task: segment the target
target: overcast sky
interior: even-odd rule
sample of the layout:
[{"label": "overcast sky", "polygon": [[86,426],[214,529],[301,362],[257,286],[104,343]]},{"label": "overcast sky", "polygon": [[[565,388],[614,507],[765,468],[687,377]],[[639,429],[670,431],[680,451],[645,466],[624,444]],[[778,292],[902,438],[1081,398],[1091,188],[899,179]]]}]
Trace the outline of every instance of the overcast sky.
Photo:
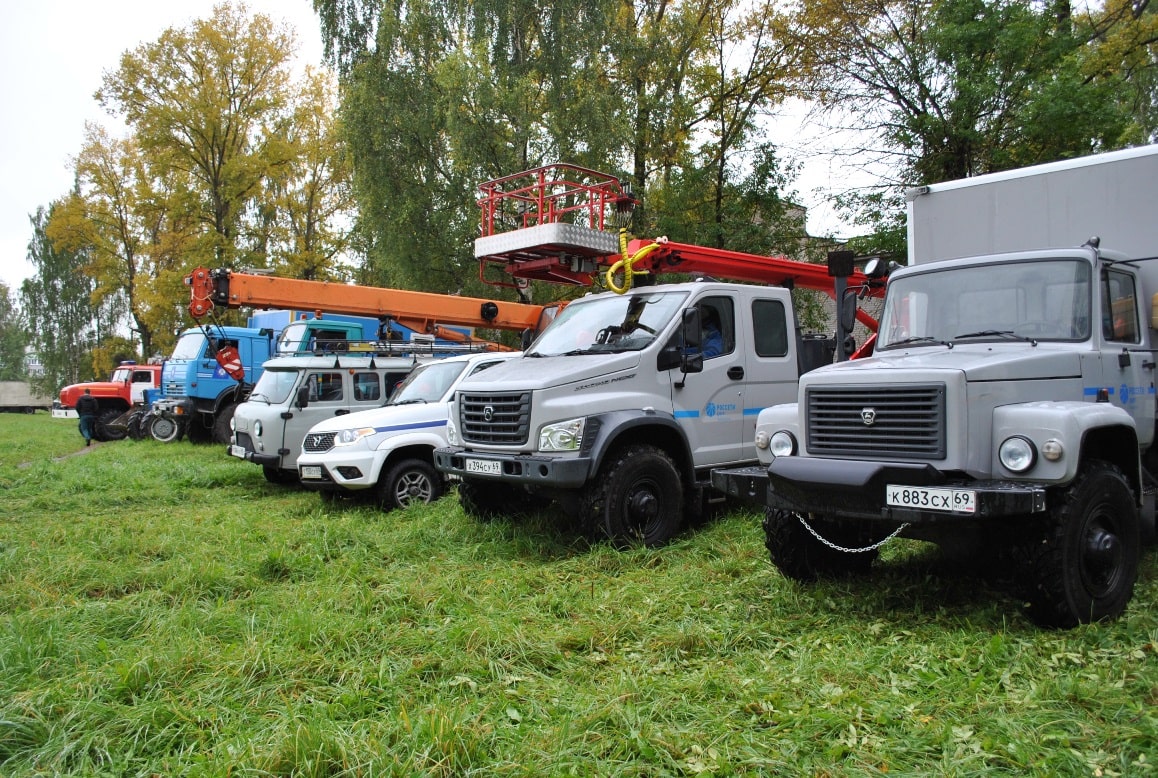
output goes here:
[{"label": "overcast sky", "polygon": [[[117,69],[121,54],[143,43],[155,41],[166,28],[186,26],[192,19],[210,17],[215,0],[0,0],[0,104],[3,108],[0,135],[0,279],[15,292],[34,271],[25,259],[32,234],[29,216],[67,193],[71,187],[70,158],[80,151],[85,121],[110,121],[93,97],[105,72]],[[299,64],[321,65],[322,50],[318,25],[310,0],[248,0],[250,11],[263,13],[296,29]],[[805,160],[805,169],[795,188],[809,211],[809,232],[841,231],[832,213],[822,205],[822,193],[845,175],[824,158],[814,156]],[[787,120],[778,125],[774,134],[790,146],[784,151],[798,154],[807,150],[799,145],[804,138],[794,122]]]}]

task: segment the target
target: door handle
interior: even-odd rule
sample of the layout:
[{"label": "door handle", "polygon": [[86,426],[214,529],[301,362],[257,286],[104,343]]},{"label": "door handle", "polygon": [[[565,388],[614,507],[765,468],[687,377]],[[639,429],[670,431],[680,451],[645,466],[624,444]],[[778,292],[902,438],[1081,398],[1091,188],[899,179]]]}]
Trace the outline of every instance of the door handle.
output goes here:
[{"label": "door handle", "polygon": [[345,415],[350,413],[350,409],[339,409],[337,410],[336,410],[334,415],[336,416]]},{"label": "door handle", "polygon": [[730,379],[739,380],[744,377],[744,368],[741,366],[732,366],[727,371],[727,375]]}]

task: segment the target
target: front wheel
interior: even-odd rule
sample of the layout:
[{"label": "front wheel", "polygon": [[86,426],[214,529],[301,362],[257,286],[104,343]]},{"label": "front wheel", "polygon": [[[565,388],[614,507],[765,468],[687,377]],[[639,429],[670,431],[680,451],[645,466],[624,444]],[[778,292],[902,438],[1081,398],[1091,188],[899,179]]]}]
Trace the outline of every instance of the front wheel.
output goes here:
[{"label": "front wheel", "polygon": [[680,530],[683,522],[684,504],[683,486],[679,471],[672,459],[663,450],[651,445],[628,445],[608,459],[600,471],[597,482],[588,487],[584,514],[591,526],[598,528],[616,545],[626,547],[642,544],[647,547],[665,546]]},{"label": "front wheel", "polygon": [[232,436],[231,422],[237,407],[238,403],[230,403],[223,407],[213,421],[212,430],[212,442],[222,444],[226,444],[230,443]]},{"label": "front wheel", "polygon": [[112,441],[124,439],[127,433],[125,427],[116,423],[124,413],[116,409],[110,409],[101,412],[98,417],[96,425],[95,434],[96,439],[100,441]]},{"label": "front wheel", "polygon": [[284,485],[290,485],[297,484],[299,480],[297,470],[289,470],[263,464],[262,469],[264,478],[271,484]]},{"label": "front wheel", "polygon": [[1114,618],[1122,613],[1131,597],[1136,579],[1139,559],[1139,518],[1132,491],[1121,471],[1110,463],[1095,460],[1089,463],[1065,492],[1061,501],[1051,509],[1040,530],[1023,539],[1019,548],[1024,561],[1029,617],[1038,625],[1056,628],[1071,628],[1079,624]]},{"label": "front wheel", "polygon": [[786,578],[802,582],[813,582],[817,578],[867,573],[879,552],[875,549],[853,552],[840,550],[834,547],[854,548],[853,543],[861,544],[866,538],[833,522],[820,519],[811,519],[811,526],[831,543],[825,544],[805,526],[798,513],[766,507],[764,523],[765,542],[771,561]]},{"label": "front wheel", "polygon": [[149,431],[153,439],[163,443],[167,443],[175,441],[178,437],[180,433],[180,426],[176,419],[166,414],[162,414],[154,417],[149,427]]},{"label": "front wheel", "polygon": [[445,487],[443,480],[431,464],[419,459],[407,459],[392,465],[379,482],[377,489],[377,500],[382,509],[387,511],[407,507],[413,505],[430,503],[442,496]]}]

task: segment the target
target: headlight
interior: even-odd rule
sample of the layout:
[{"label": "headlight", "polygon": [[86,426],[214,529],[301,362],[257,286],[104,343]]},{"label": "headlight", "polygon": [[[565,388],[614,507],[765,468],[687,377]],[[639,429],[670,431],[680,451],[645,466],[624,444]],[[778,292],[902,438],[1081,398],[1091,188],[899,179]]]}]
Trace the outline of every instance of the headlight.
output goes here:
[{"label": "headlight", "polygon": [[253,431],[255,436],[260,437],[263,431],[263,426],[259,420],[254,422],[253,427]]},{"label": "headlight", "polygon": [[1042,455],[1047,461],[1054,462],[1059,461],[1062,457],[1064,452],[1064,448],[1060,440],[1054,439],[1049,439],[1042,444]]},{"label": "headlight", "polygon": [[538,450],[543,451],[576,451],[581,446],[585,424],[585,417],[581,417],[547,425],[540,429]]},{"label": "headlight", "polygon": [[459,442],[456,426],[454,422],[454,415],[452,412],[447,420],[446,432],[448,445],[453,445],[457,446]]},{"label": "headlight", "polygon": [[[232,432],[236,432],[236,417],[231,415],[229,422],[229,427]],[[256,431],[256,426],[255,429]]]},{"label": "headlight", "polygon": [[999,448],[999,459],[1002,465],[1008,470],[1015,473],[1023,473],[1032,468],[1036,461],[1037,452],[1033,443],[1027,438],[1020,436],[1013,436],[1003,441]]},{"label": "headlight", "polygon": [[364,438],[375,434],[375,429],[372,427],[362,427],[364,428],[348,429],[342,430],[335,435],[334,446],[348,446],[353,444]]},{"label": "headlight", "polygon": [[772,454],[777,457],[793,456],[796,452],[796,441],[792,434],[786,431],[781,430],[772,434],[769,441],[769,448]]}]

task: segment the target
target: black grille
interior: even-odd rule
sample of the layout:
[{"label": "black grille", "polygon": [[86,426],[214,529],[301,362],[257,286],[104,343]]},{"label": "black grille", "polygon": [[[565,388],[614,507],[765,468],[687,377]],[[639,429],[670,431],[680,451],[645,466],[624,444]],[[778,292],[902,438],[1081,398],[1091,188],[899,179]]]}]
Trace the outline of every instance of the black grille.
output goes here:
[{"label": "black grille", "polygon": [[945,386],[940,384],[880,387],[811,387],[806,391],[807,445],[810,454],[852,456],[874,459],[894,459],[901,456],[940,461],[946,457]]},{"label": "black grille", "polygon": [[235,433],[236,444],[245,450],[251,452],[255,450],[250,436],[248,433],[239,431]]},{"label": "black grille", "polygon": [[482,393],[460,394],[460,419],[463,442],[508,445],[523,445],[527,443],[529,431],[531,393],[525,392],[494,394]]},{"label": "black grille", "polygon": [[335,433],[311,433],[306,435],[303,441],[303,450],[312,453],[323,453],[328,451],[333,448],[335,436]]}]

